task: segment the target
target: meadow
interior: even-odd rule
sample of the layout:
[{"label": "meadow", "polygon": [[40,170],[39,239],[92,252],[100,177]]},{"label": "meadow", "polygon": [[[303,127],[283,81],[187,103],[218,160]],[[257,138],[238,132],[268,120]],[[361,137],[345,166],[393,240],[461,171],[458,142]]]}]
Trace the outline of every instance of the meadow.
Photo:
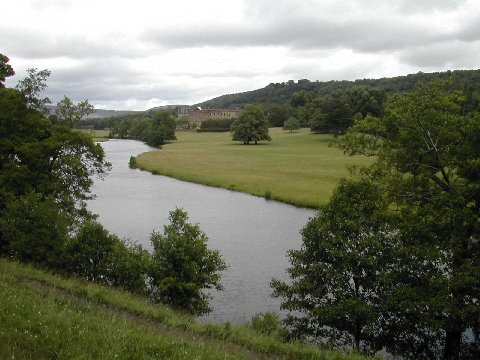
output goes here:
[{"label": "meadow", "polygon": [[280,128],[274,128],[270,130],[272,142],[262,142],[257,145],[245,145],[231,140],[230,133],[211,133],[177,132],[177,141],[164,145],[161,149],[141,154],[135,159],[138,168],[157,174],[173,177],[181,180],[239,191],[303,207],[317,208],[327,202],[338,180],[348,174],[347,166],[368,164],[373,160],[363,157],[352,157],[344,155],[342,151],[329,145],[333,137],[329,135],[312,134],[307,128],[291,133]]},{"label": "meadow", "polygon": [[296,343],[283,343],[276,336],[262,334],[248,327],[232,326],[228,324],[197,324],[194,319],[163,306],[150,304],[147,299],[122,291],[71,278],[64,278],[29,266],[0,259],[0,353],[0,359],[298,359],[353,360],[367,359],[363,355],[317,348]]},{"label": "meadow", "polygon": [[90,134],[95,142],[100,142],[107,141],[110,133],[110,131],[106,130],[102,130],[84,129],[79,130],[81,131]]}]

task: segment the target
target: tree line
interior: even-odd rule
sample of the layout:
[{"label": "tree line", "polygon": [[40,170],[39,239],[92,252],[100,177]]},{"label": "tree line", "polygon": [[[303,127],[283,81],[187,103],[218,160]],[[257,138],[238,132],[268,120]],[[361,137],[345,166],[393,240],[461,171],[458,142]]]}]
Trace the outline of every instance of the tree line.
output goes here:
[{"label": "tree line", "polygon": [[417,82],[422,81],[430,81],[435,78],[444,80],[453,79],[452,85],[454,89],[463,91],[467,98],[465,105],[471,110],[480,110],[480,87],[479,83],[480,77],[480,70],[456,70],[450,71],[431,73],[425,73],[421,72],[414,74],[389,78],[371,79],[360,79],[353,81],[311,81],[304,79],[297,82],[291,81],[279,83],[272,83],[261,89],[254,90],[241,93],[224,95],[195,105],[204,108],[239,108],[251,103],[263,103],[268,105],[279,104],[287,104],[295,92],[311,92],[317,96],[327,96],[337,91],[346,91],[354,87],[360,87],[383,88],[388,95],[401,92],[408,92],[413,91]]}]

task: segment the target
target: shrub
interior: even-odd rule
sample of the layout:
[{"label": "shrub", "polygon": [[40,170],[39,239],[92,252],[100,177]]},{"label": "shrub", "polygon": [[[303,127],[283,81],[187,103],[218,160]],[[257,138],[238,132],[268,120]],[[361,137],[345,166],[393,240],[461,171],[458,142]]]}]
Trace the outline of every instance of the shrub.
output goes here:
[{"label": "shrub", "polygon": [[120,241],[116,236],[112,235],[99,223],[92,221],[87,221],[83,223],[78,232],[70,241],[66,249],[66,253],[65,258],[69,260],[66,266],[67,271],[74,275],[90,281],[94,281],[104,283],[108,283],[108,276],[109,270],[113,261],[113,252],[117,242]]},{"label": "shrub", "polygon": [[252,317],[251,322],[251,327],[255,330],[261,333],[266,334],[271,334],[276,333],[279,329],[279,318],[277,314],[271,312],[262,313],[256,314]]},{"label": "shrub", "polygon": [[208,305],[209,295],[203,293],[203,289],[214,288],[218,290],[222,289],[219,272],[226,269],[226,265],[222,259],[218,251],[207,249],[208,238],[201,230],[198,224],[187,224],[188,214],[180,208],[169,213],[170,224],[165,226],[163,235],[156,232],[152,232],[151,239],[154,251],[149,275],[151,279],[151,296],[154,301],[170,305],[196,315],[206,314],[211,310]]},{"label": "shrub", "polygon": [[199,131],[202,132],[226,132],[230,131],[231,126],[235,120],[234,118],[232,119],[210,119],[206,120],[201,123]]},{"label": "shrub", "polygon": [[59,205],[51,198],[43,199],[41,195],[32,192],[9,203],[8,203],[0,219],[0,234],[1,239],[0,246],[0,254],[10,256],[24,262],[31,262],[51,268],[55,268],[60,266],[61,255],[68,239],[69,227],[69,221]]}]

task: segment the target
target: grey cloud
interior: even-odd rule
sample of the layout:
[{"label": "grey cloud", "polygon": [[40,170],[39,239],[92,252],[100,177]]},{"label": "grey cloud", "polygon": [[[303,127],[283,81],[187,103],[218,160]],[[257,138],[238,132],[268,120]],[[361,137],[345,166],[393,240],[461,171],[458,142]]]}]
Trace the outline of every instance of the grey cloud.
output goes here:
[{"label": "grey cloud", "polygon": [[132,44],[128,47],[120,46],[114,41],[109,41],[108,38],[101,41],[95,41],[79,35],[71,36],[59,34],[52,34],[37,32],[27,29],[6,27],[0,25],[0,32],[2,36],[0,40],[0,46],[2,50],[12,56],[37,59],[61,57],[76,59],[80,59],[96,57],[114,57],[119,56],[129,58],[144,56],[148,54],[147,50],[136,44]]},{"label": "grey cloud", "polygon": [[428,68],[445,68],[453,66],[457,68],[461,67],[476,68],[480,62],[480,42],[478,42],[476,46],[458,41],[457,41],[440,44],[435,44],[418,48],[412,48],[404,51],[399,54],[400,60],[415,67]]},{"label": "grey cloud", "polygon": [[436,10],[445,11],[450,11],[456,9],[462,5],[465,1],[459,0],[407,0],[401,0],[398,5],[398,9],[403,12],[408,13],[419,13],[417,12],[426,13],[424,12],[430,13]]},{"label": "grey cloud", "polygon": [[246,47],[251,46],[286,46],[293,49],[324,48],[348,48],[361,52],[372,52],[404,48],[406,46],[426,44],[437,39],[438,35],[431,33],[422,25],[407,24],[403,21],[395,19],[358,19],[341,22],[334,21],[332,18],[318,19],[310,18],[286,18],[266,23],[249,24],[244,26],[234,25],[206,25],[202,27],[170,30],[166,29],[150,31],[142,36],[146,40],[167,48],[182,48],[212,46]]}]

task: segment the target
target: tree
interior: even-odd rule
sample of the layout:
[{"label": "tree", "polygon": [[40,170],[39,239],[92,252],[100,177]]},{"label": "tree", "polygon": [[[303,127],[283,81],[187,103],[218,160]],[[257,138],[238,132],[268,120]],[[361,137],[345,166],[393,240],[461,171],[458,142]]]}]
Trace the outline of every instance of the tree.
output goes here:
[{"label": "tree", "polygon": [[149,128],[145,140],[148,145],[152,146],[157,147],[164,144],[170,140],[176,140],[175,131],[177,123],[176,118],[172,115],[168,113],[158,113],[151,119]]},{"label": "tree", "polygon": [[84,279],[118,287],[135,293],[146,294],[146,275],[150,266],[151,255],[139,245],[127,243],[110,233],[100,224],[91,220],[82,223],[76,234],[69,239],[63,257],[64,263],[63,270],[73,275]]},{"label": "tree", "polygon": [[28,76],[19,82],[16,87],[24,96],[26,100],[28,108],[34,109],[40,112],[44,115],[48,115],[49,111],[45,105],[52,103],[48,97],[43,98],[39,98],[39,94],[47,87],[46,82],[47,79],[51,74],[50,70],[46,69],[39,71],[35,68],[28,68],[27,71]]},{"label": "tree", "polygon": [[377,117],[383,117],[385,104],[387,99],[386,93],[383,89],[379,88],[375,88],[367,86],[355,86],[350,89],[346,91],[346,95],[353,114],[361,113],[363,117],[370,115]]},{"label": "tree", "polygon": [[165,225],[163,235],[154,231],[151,236],[151,240],[153,247],[153,257],[150,276],[153,290],[151,295],[155,301],[167,304],[195,315],[207,314],[211,310],[208,305],[209,296],[201,290],[214,288],[218,291],[222,289],[219,272],[228,268],[217,250],[208,250],[207,245],[208,238],[201,230],[198,224],[193,225],[187,222],[188,214],[181,209],[177,209],[169,214],[170,225]]},{"label": "tree", "polygon": [[325,99],[323,101],[321,105],[321,113],[316,113],[311,122],[311,130],[316,133],[333,133],[335,137],[346,132],[346,131],[353,123],[353,114],[346,97],[343,93],[337,92]]},{"label": "tree", "polygon": [[[101,146],[94,144],[89,135],[74,131],[70,128],[59,124],[54,124],[41,113],[32,108],[32,104],[40,104],[35,96],[45,84],[34,83],[39,78],[33,74],[30,78],[21,82],[23,91],[0,87],[0,218],[19,209],[18,199],[27,199],[31,206],[39,211],[34,213],[39,222],[33,222],[40,228],[49,229],[53,224],[47,223],[57,215],[66,218],[70,230],[82,220],[91,216],[86,207],[86,200],[91,197],[89,193],[93,181],[91,177],[96,174],[101,176],[108,168]],[[0,230],[1,255],[7,255],[9,250],[13,248],[10,223],[2,223]],[[22,231],[28,239],[34,242],[36,238],[29,235],[35,233],[27,226],[28,220],[15,230]],[[50,213],[42,210],[49,207],[53,208]],[[36,244],[32,243],[28,246],[35,248]],[[36,241],[41,241],[40,236]],[[28,245],[27,241],[23,244]]]},{"label": "tree", "polygon": [[286,130],[290,130],[290,132],[293,132],[293,130],[298,130],[300,127],[299,120],[293,117],[289,117],[285,122],[283,126],[283,129]]},{"label": "tree", "polygon": [[0,255],[5,255],[24,262],[32,262],[47,267],[54,268],[59,266],[62,258],[62,254],[68,239],[68,235],[71,230],[71,225],[61,206],[51,198],[44,199],[40,193],[30,192],[9,202],[1,213],[0,222]]},{"label": "tree", "polygon": [[4,83],[6,78],[14,75],[15,73],[13,69],[9,63],[8,65],[9,60],[10,59],[6,56],[0,53],[0,88],[4,87]]},{"label": "tree", "polygon": [[302,249],[289,251],[289,255],[291,266],[288,270],[292,282],[273,280],[271,285],[274,289],[274,296],[283,298],[282,308],[291,311],[285,322],[297,337],[309,336],[322,341],[327,340],[331,345],[341,347],[347,346],[360,350],[377,351],[376,332],[381,314],[378,300],[382,282],[378,269],[383,268],[394,239],[387,220],[387,203],[377,185],[368,178],[352,180],[343,179],[337,187],[328,204],[320,209],[316,216],[310,220],[302,230]]},{"label": "tree", "polygon": [[245,144],[250,144],[251,141],[257,144],[258,141],[266,140],[271,141],[271,137],[268,133],[269,122],[266,118],[263,106],[259,104],[251,104],[246,106],[240,115],[231,126],[232,140],[237,141],[241,141]]},{"label": "tree", "polygon": [[73,128],[81,119],[94,111],[94,107],[86,100],[75,104],[67,97],[65,96],[61,101],[57,103],[57,108],[55,109],[55,113],[59,122]]},{"label": "tree", "polygon": [[281,127],[285,124],[284,123],[288,118],[288,117],[290,110],[288,105],[280,105],[276,104],[272,106],[271,106],[269,110],[268,111],[268,120],[270,124],[270,126],[277,127]]},{"label": "tree", "polygon": [[[435,80],[427,84],[419,83],[413,93],[393,95],[383,120],[370,117],[356,123],[338,143],[349,154],[377,155],[376,167],[365,171],[375,172],[390,202],[389,208],[395,215],[400,244],[393,253],[385,274],[388,284],[382,297],[382,308],[384,323],[381,333],[388,350],[410,358],[440,358],[449,359],[479,357],[480,281],[480,246],[479,242],[480,222],[480,114],[464,115],[462,109],[465,98],[458,92],[449,90],[449,83]],[[464,335],[469,328],[474,333],[471,342]]]},{"label": "tree", "polygon": [[449,84],[441,81],[418,84],[414,92],[394,95],[390,100],[383,119],[368,116],[357,121],[337,143],[349,154],[376,155],[376,162],[371,166],[358,170],[359,178],[341,182],[328,205],[303,229],[303,249],[290,252],[292,285],[273,281],[276,294],[285,298],[283,306],[288,309],[300,311],[303,316],[291,315],[288,320],[293,328],[301,334],[349,339],[355,347],[366,345],[372,349],[384,347],[390,352],[411,359],[465,359],[478,358],[480,354],[480,215],[480,114],[463,114],[463,95],[449,89]]}]

